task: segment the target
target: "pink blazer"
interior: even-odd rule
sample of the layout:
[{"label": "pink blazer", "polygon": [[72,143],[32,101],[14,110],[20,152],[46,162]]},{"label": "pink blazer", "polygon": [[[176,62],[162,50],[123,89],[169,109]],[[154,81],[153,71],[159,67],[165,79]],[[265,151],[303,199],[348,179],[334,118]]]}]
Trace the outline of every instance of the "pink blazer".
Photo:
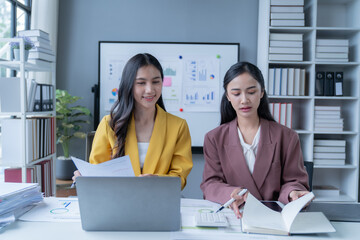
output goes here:
[{"label": "pink blazer", "polygon": [[231,192],[236,188],[240,187],[248,189],[252,195],[261,200],[278,200],[285,204],[289,202],[288,196],[291,191],[296,190],[309,190],[308,176],[304,166],[299,138],[296,132],[286,127],[275,122],[262,119],[260,121],[261,126],[259,143],[254,168],[253,174],[251,174],[247,165],[240,142],[237,130],[237,118],[232,121],[219,126],[206,134],[204,142],[204,153],[205,163],[202,182],[200,186],[203,192],[205,199],[223,204],[229,200]]}]

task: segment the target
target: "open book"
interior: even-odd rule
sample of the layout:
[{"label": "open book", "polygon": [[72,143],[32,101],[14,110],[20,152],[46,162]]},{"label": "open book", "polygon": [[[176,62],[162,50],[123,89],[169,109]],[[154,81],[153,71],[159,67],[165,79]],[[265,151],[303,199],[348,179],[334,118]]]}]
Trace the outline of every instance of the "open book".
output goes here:
[{"label": "open book", "polygon": [[296,200],[289,203],[283,208],[281,212],[277,212],[264,205],[252,195],[249,192],[244,208],[242,223],[242,231],[245,232],[269,234],[288,235],[293,234],[302,234],[317,233],[334,232],[336,231],[322,212],[300,212],[303,207],[314,198],[314,194],[311,192]]}]

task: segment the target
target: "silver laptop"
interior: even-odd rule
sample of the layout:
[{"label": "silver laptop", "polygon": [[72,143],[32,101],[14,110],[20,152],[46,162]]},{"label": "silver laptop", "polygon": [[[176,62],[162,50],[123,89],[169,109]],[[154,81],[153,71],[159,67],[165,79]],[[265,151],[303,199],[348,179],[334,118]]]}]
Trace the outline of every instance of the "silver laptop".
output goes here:
[{"label": "silver laptop", "polygon": [[83,230],[94,231],[176,231],[180,230],[180,197],[181,187],[180,178],[176,177],[83,177],[77,177],[76,186],[79,203],[82,226]]}]

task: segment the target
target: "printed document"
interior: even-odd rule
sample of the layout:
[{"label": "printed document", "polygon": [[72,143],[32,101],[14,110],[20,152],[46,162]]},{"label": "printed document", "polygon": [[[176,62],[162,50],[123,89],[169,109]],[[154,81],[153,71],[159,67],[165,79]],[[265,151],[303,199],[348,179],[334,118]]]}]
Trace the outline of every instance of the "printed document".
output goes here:
[{"label": "printed document", "polygon": [[128,155],[114,159],[98,164],[91,164],[83,160],[79,159],[75,157],[71,157],[73,161],[77,168],[83,176],[121,176],[128,177],[135,176],[131,163],[130,159]]}]

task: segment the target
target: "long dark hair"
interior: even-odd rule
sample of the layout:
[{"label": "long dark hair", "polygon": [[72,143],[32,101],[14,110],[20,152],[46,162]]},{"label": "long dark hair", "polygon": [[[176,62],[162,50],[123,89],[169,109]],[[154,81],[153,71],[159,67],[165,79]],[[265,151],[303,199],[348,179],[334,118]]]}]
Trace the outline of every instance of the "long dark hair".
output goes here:
[{"label": "long dark hair", "polygon": [[[133,89],[134,83],[138,70],[142,67],[146,66],[151,65],[158,69],[161,75],[161,80],[163,80],[163,70],[158,60],[152,55],[147,53],[138,54],[129,59],[124,68],[122,74],[120,85],[118,91],[118,98],[112,107],[110,113],[111,118],[110,122],[110,126],[115,133],[117,140],[115,146],[117,149],[116,153],[114,153],[112,157],[115,158],[120,157],[125,155],[125,142],[129,124],[131,120],[132,113],[134,109],[134,102]],[[158,105],[166,111],[165,108],[162,97],[161,95],[157,102]]]},{"label": "long dark hair", "polygon": [[230,68],[226,73],[224,78],[223,87],[225,91],[222,97],[220,110],[221,112],[221,124],[229,122],[236,118],[236,112],[227,98],[227,87],[230,82],[235,78],[240,75],[244,73],[248,73],[260,84],[262,91],[264,91],[263,97],[261,98],[259,106],[257,110],[258,116],[262,118],[266,119],[270,121],[275,121],[270,112],[269,107],[269,103],[265,88],[263,75],[258,67],[248,62],[239,62],[230,67]]}]

